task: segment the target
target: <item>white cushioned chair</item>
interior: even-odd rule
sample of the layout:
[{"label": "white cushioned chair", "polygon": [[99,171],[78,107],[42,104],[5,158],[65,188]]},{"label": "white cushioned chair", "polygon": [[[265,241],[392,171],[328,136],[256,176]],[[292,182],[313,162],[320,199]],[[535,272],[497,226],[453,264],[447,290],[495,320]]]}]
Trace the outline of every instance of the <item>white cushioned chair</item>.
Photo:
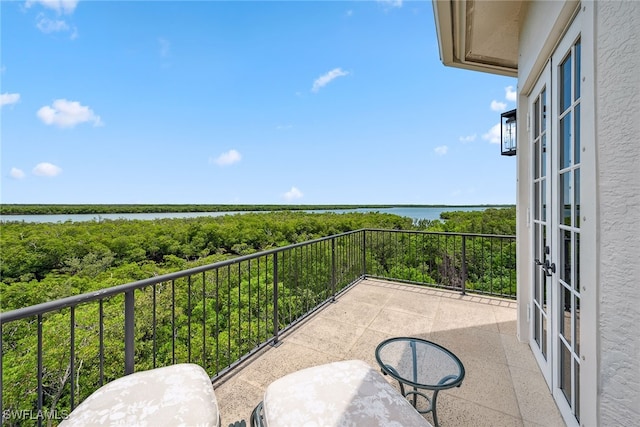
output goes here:
[{"label": "white cushioned chair", "polygon": [[363,361],[351,360],[331,363],[301,370],[276,380],[267,387],[263,401],[254,410],[251,416],[251,426],[286,427],[293,426],[326,427],[338,426],[389,427],[431,427],[430,423],[416,411],[414,407],[374,369]]},{"label": "white cushioned chair", "polygon": [[134,373],[105,384],[88,397],[70,413],[69,417],[59,425],[63,427],[88,426],[111,426],[115,425],[148,427],[167,426],[185,426],[219,427],[220,419],[217,402],[211,381],[205,370],[198,365],[185,363]]}]

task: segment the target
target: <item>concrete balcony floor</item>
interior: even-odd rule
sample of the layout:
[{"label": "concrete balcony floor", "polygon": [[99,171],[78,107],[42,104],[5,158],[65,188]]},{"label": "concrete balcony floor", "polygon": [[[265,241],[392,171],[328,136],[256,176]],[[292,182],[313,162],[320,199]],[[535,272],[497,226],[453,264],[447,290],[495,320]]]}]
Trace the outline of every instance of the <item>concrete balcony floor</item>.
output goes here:
[{"label": "concrete balcony floor", "polygon": [[[472,295],[463,296],[458,293],[371,279],[366,279],[357,284],[330,304],[283,336],[279,347],[269,347],[232,373],[214,383],[224,427],[243,418],[248,424],[251,411],[262,398],[266,387],[273,381],[296,370],[340,360],[361,359],[378,369],[374,353],[377,343],[394,336],[414,336],[437,342],[455,353],[465,365],[466,375],[461,387],[442,391],[438,397],[438,414],[441,427],[464,426],[565,426],[528,345],[517,341],[516,334],[516,301]],[[397,389],[397,382],[386,377]],[[433,424],[431,413],[425,418]]]}]

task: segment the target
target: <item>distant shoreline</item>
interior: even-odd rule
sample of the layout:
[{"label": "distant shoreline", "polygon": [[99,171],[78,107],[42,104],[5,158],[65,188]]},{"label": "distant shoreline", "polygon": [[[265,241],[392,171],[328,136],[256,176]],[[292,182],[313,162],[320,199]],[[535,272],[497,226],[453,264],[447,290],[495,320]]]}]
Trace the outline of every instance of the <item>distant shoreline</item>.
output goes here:
[{"label": "distant shoreline", "polygon": [[321,205],[293,204],[163,204],[1,204],[0,209],[0,215],[18,215],[101,214],[156,213],[186,213],[209,212],[277,211],[316,210],[361,209],[416,208],[470,208],[481,207],[490,208],[512,207],[516,204],[489,204],[455,205],[438,204],[434,205],[424,204],[352,204]]}]

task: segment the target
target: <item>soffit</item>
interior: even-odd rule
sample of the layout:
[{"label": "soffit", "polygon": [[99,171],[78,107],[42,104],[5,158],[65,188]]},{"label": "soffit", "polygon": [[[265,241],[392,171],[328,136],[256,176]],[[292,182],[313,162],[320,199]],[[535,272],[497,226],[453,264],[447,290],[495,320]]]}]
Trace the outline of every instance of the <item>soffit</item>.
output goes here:
[{"label": "soffit", "polygon": [[518,58],[518,41],[519,28],[525,8],[525,2],[520,0],[434,0],[433,4],[441,58],[445,65],[513,76],[517,76]]}]

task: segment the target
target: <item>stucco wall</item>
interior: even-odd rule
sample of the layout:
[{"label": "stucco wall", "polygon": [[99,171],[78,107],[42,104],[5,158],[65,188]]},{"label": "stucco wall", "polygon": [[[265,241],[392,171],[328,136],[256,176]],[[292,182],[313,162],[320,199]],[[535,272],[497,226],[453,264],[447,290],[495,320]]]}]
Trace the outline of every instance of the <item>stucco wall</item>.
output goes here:
[{"label": "stucco wall", "polygon": [[518,80],[523,93],[527,92],[535,82],[561,36],[569,24],[579,2],[575,0],[565,1],[544,1],[527,3],[526,18],[523,23],[519,36],[519,45]]},{"label": "stucco wall", "polygon": [[640,421],[640,164],[640,3],[634,1],[596,2],[595,18],[596,94],[596,131],[599,207],[599,241],[600,265],[599,278],[600,381],[599,424],[604,426],[639,425]]}]

